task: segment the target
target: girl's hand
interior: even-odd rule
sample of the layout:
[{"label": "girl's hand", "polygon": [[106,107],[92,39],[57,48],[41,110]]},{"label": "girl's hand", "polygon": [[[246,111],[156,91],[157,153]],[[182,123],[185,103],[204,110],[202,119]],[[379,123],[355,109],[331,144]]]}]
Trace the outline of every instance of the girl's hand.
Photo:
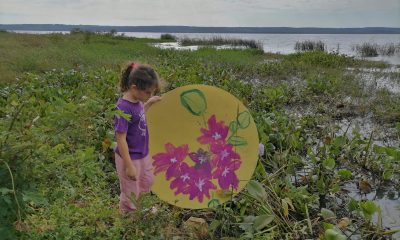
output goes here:
[{"label": "girl's hand", "polygon": [[151,105],[152,104],[156,102],[161,100],[162,98],[159,96],[154,96],[150,98],[150,99],[146,102]]},{"label": "girl's hand", "polygon": [[162,98],[159,96],[154,96],[150,98],[149,98],[147,102],[144,104],[144,108],[146,112],[147,112],[147,111],[151,105],[155,103],[156,102],[160,101]]},{"label": "girl's hand", "polygon": [[130,164],[130,165],[126,167],[125,172],[126,170],[126,176],[127,174],[128,178],[134,181],[136,181],[136,173],[137,175],[136,168],[132,165],[134,164]]}]

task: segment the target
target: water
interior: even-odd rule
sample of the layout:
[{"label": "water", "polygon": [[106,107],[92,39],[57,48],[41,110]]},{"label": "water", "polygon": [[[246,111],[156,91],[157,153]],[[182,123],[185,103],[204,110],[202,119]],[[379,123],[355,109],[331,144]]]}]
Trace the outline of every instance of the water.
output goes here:
[{"label": "water", "polygon": [[[294,47],[296,42],[308,40],[315,41],[321,41],[326,44],[328,52],[337,52],[351,56],[357,56],[355,51],[352,49],[356,44],[369,43],[375,43],[379,45],[383,45],[392,43],[396,44],[400,44],[400,34],[244,34],[198,33],[171,33],[179,38],[187,37],[190,38],[210,38],[218,36],[225,38],[232,38],[260,41],[265,52],[286,54],[295,53]],[[117,34],[123,34],[130,37],[149,38],[159,39],[162,33],[144,32],[120,32]],[[398,53],[393,56],[382,56],[365,58],[369,60],[384,61],[391,64],[400,64],[400,54]],[[165,48],[196,50],[197,46],[180,47],[177,43],[166,43],[157,46]],[[47,34],[53,32],[47,31],[16,31],[14,32],[24,33]],[[61,32],[67,34],[70,32]]]},{"label": "water", "polygon": [[[344,188],[349,192],[349,196],[357,200],[371,200],[378,204],[381,209],[382,213],[382,225],[386,228],[390,228],[393,230],[400,229],[400,191],[397,189],[392,189],[388,190],[383,188],[378,188],[370,193],[364,195],[360,193],[355,183],[354,182],[350,182],[345,184]],[[375,214],[371,220],[377,225],[377,214]],[[400,232],[393,235],[393,239],[400,239]]]},{"label": "water", "polygon": [[[315,41],[321,41],[326,44],[328,52],[337,52],[351,56],[356,56],[356,52],[352,49],[355,45],[365,43],[375,43],[379,45],[383,45],[393,43],[395,44],[400,43],[400,34],[231,34],[209,33],[172,33],[179,38],[187,37],[190,38],[210,38],[218,36],[225,38],[231,38],[251,40],[260,41],[263,45],[264,52],[268,52],[286,54],[295,53],[294,47],[296,42],[308,40]],[[398,54],[390,57],[384,56],[365,58],[370,60],[385,61],[391,64],[400,64],[400,54]],[[125,36],[153,38],[160,38],[162,33],[149,33],[129,32],[125,32]],[[173,43],[170,47],[174,47]]]}]

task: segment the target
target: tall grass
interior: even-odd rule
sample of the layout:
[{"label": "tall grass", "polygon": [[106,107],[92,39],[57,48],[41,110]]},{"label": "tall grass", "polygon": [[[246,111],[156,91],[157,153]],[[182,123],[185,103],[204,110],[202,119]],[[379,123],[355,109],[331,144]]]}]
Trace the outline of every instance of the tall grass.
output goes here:
[{"label": "tall grass", "polygon": [[177,39],[177,37],[171,34],[167,34],[169,33],[165,34],[161,34],[160,39],[163,40],[171,40],[176,41]]},{"label": "tall grass", "polygon": [[378,51],[380,55],[388,56],[392,56],[397,53],[398,54],[400,54],[400,43],[394,44],[396,43],[389,43],[381,46],[379,46]]},{"label": "tall grass", "polygon": [[325,43],[321,41],[315,41],[307,40],[305,41],[297,41],[294,48],[297,51],[305,52],[306,51],[325,51],[326,47]]},{"label": "tall grass", "polygon": [[400,54],[400,43],[394,44],[396,43],[389,43],[381,45],[380,45],[376,43],[361,43],[363,44],[358,44],[352,47],[353,51],[355,51],[360,55],[363,57],[375,57],[379,55],[386,56],[392,56],[395,54]]},{"label": "tall grass", "polygon": [[217,46],[226,45],[237,46],[241,46],[253,49],[256,49],[263,50],[263,46],[261,42],[253,40],[240,39],[224,38],[220,36],[214,36],[216,37],[208,38],[190,38],[186,37],[179,40],[180,44],[184,46],[194,45]]},{"label": "tall grass", "polygon": [[355,51],[363,57],[373,57],[378,56],[378,45],[374,43],[361,43],[363,44],[358,44],[353,47],[354,52]]},{"label": "tall grass", "polygon": [[38,35],[0,32],[0,82],[11,82],[19,75],[26,72],[42,73],[54,69],[77,69],[79,70],[103,66],[108,68],[119,69],[121,63],[133,59],[141,60],[145,52],[148,57],[156,50],[147,44],[149,43],[159,41],[155,39],[141,39],[129,37],[113,36],[106,34],[100,34],[85,32],[70,34],[48,34]]}]

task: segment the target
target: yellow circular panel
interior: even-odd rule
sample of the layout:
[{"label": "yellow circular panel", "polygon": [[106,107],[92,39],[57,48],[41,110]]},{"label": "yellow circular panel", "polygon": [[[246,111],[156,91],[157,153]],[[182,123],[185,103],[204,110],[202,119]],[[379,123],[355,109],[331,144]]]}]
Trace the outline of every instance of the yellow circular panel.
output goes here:
[{"label": "yellow circular panel", "polygon": [[162,100],[151,107],[147,114],[147,119],[150,138],[150,155],[153,161],[155,180],[152,190],[163,200],[171,204],[184,208],[198,209],[215,206],[228,200],[234,195],[241,191],[251,178],[258,159],[258,135],[256,126],[249,112],[243,104],[231,94],[221,89],[205,85],[190,85],[177,88],[163,95]]}]

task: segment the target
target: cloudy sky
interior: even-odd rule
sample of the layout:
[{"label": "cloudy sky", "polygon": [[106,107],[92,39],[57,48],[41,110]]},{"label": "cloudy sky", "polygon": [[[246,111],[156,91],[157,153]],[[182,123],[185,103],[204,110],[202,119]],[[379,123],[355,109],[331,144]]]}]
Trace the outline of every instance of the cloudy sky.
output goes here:
[{"label": "cloudy sky", "polygon": [[207,26],[228,26],[279,27],[283,26],[294,27],[400,27],[400,0],[170,0],[166,1],[162,0],[29,0],[0,0],[0,24],[31,23],[64,24],[115,25],[137,26],[162,25]]}]

